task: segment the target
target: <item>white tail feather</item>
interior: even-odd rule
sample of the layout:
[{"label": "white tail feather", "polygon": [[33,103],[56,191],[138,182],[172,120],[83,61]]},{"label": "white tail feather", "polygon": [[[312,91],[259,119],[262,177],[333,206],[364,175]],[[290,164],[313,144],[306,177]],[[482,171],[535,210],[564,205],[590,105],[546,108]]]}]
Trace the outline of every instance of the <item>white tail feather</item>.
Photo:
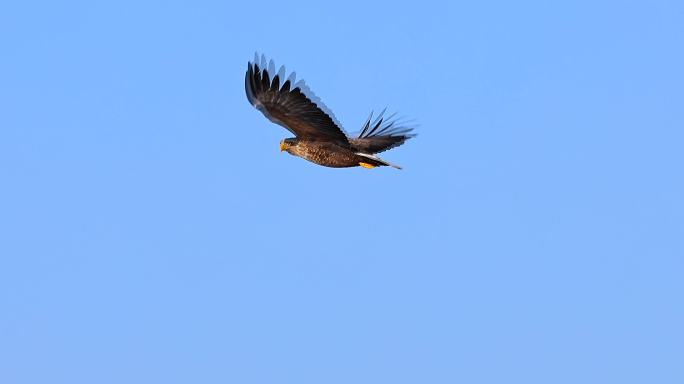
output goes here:
[{"label": "white tail feather", "polygon": [[359,152],[356,153],[356,154],[379,162],[385,165],[390,166],[397,169],[402,169],[400,166],[390,163],[382,159],[377,156],[370,154],[363,153]]}]

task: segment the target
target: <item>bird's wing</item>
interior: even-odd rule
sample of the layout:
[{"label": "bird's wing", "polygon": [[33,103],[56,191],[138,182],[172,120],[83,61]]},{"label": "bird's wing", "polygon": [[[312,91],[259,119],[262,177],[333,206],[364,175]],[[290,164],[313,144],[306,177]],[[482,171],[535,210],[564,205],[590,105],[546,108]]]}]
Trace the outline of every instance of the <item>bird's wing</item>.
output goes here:
[{"label": "bird's wing", "polygon": [[245,78],[245,88],[248,100],[271,121],[284,127],[300,138],[315,140],[333,141],[342,144],[348,145],[348,139],[332,115],[327,108],[308,89],[301,81],[294,84],[294,72],[288,79],[281,83],[285,74],[284,66],[276,75],[272,59],[266,69],[266,60],[262,54],[261,61],[261,68],[257,62],[258,57],[256,55],[254,63],[249,62]]},{"label": "bird's wing", "polygon": [[401,145],[407,140],[417,135],[412,134],[413,127],[393,119],[394,115],[387,117],[383,116],[385,111],[383,110],[374,121],[371,122],[373,113],[367,119],[358,137],[349,139],[351,146],[357,151],[369,154],[379,153]]}]

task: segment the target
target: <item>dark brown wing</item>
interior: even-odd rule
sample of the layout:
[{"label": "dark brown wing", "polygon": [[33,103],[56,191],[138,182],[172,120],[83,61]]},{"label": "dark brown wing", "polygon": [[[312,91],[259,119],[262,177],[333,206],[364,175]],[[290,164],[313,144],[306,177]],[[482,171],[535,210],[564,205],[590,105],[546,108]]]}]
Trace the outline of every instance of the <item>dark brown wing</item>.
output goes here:
[{"label": "dark brown wing", "polygon": [[356,151],[369,154],[379,153],[401,145],[407,140],[416,136],[412,132],[413,128],[397,121],[393,119],[394,115],[384,118],[384,109],[371,124],[372,112],[366,121],[358,137],[349,139],[351,145]]},{"label": "dark brown wing", "polygon": [[[301,86],[296,85],[292,90],[291,80],[286,80],[280,87],[284,69],[278,74],[274,74],[274,69],[260,68],[258,64],[249,62],[245,78],[245,88],[247,97],[251,104],[259,110],[271,121],[284,127],[300,138],[325,141],[332,141],[341,144],[348,145],[348,139],[344,133],[331,117],[306,95],[302,91]],[[266,61],[262,56],[262,67]]]}]

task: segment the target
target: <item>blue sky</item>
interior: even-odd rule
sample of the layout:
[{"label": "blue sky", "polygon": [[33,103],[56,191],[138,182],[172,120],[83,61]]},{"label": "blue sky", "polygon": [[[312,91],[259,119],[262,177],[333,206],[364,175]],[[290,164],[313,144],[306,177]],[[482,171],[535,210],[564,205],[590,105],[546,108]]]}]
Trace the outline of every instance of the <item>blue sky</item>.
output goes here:
[{"label": "blue sky", "polygon": [[[684,383],[684,280],[684,182],[682,178],[684,131],[684,5],[678,1],[468,2],[359,2],[28,2],[0,4],[0,373],[4,383]],[[245,65],[257,50],[292,69],[326,102],[349,132],[357,131],[370,111],[388,107],[420,122],[419,137],[382,156],[405,169],[327,169],[277,151],[279,141],[290,133],[268,121],[247,103],[243,86]]]}]

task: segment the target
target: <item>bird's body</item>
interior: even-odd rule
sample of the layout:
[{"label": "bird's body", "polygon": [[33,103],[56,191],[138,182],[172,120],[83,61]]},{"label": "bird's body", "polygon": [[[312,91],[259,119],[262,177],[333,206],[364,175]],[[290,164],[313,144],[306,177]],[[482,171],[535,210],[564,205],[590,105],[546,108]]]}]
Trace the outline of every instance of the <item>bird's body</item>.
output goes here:
[{"label": "bird's body", "polygon": [[281,80],[285,74],[285,70],[282,66],[276,75],[273,60],[267,64],[263,54],[260,61],[261,69],[257,62],[259,58],[255,56],[254,63],[249,62],[245,78],[245,88],[248,99],[252,105],[263,113],[269,120],[286,128],[297,136],[293,138],[281,140],[280,149],[293,155],[323,166],[338,168],[360,166],[366,168],[373,168],[379,166],[389,166],[401,168],[378,158],[375,154],[400,145],[413,136],[410,132],[412,128],[403,126],[390,118],[383,118],[383,112],[371,123],[372,115],[367,119],[361,132],[357,137],[349,137],[343,132],[331,111],[300,81],[294,84],[294,73],[281,85]]},{"label": "bird's body", "polygon": [[320,165],[337,168],[358,166],[359,161],[359,157],[347,147],[333,142],[310,140],[294,140],[290,143],[284,142],[283,150],[291,154]]},{"label": "bird's body", "polygon": [[293,155],[323,166],[338,168],[361,166],[369,168],[386,165],[378,161],[358,154],[348,145],[341,145],[337,143],[326,141],[288,139],[281,142],[282,149]]}]

